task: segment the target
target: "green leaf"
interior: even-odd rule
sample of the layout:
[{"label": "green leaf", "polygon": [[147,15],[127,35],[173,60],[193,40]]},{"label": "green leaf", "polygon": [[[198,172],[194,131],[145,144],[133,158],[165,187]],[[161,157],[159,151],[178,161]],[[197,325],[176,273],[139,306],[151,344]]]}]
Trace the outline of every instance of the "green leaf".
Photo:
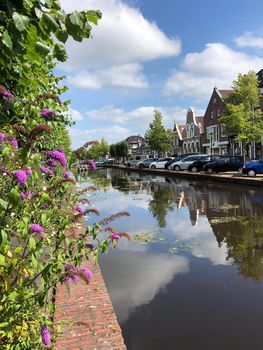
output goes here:
[{"label": "green leaf", "polygon": [[14,23],[16,27],[20,32],[25,31],[29,23],[29,18],[26,16],[20,14],[16,12],[14,12],[12,16],[14,21]]},{"label": "green leaf", "polygon": [[5,256],[1,254],[0,255],[0,266],[5,266]]},{"label": "green leaf", "polygon": [[4,200],[0,198],[0,205],[3,209],[7,209],[8,204],[9,203]]},{"label": "green leaf", "polygon": [[7,241],[7,235],[5,231],[3,230],[1,230],[0,233],[0,246],[3,247],[4,247]]},{"label": "green leaf", "polygon": [[36,247],[36,242],[34,238],[33,237],[29,237],[29,248],[30,250],[34,250]]},{"label": "green leaf", "polygon": [[102,18],[102,15],[100,11],[89,10],[91,11],[87,11],[86,15],[88,20],[96,25],[98,24],[98,20]]},{"label": "green leaf", "polygon": [[12,40],[7,30],[6,29],[1,38],[4,45],[10,49],[10,51],[13,47]]},{"label": "green leaf", "polygon": [[20,203],[20,193],[14,188],[13,187],[8,196],[8,197],[10,200],[11,204],[16,205]]},{"label": "green leaf", "polygon": [[67,31],[63,30],[57,30],[55,33],[56,36],[58,40],[64,43],[66,42],[68,38],[68,34]]},{"label": "green leaf", "polygon": [[40,53],[41,55],[45,56],[49,53],[50,49],[50,47],[46,45],[41,42],[37,41],[35,45],[36,51]]},{"label": "green leaf", "polygon": [[55,32],[59,27],[59,26],[56,20],[56,16],[54,14],[50,14],[44,13],[42,16],[41,20],[43,24],[45,29],[47,29],[50,33],[50,31]]},{"label": "green leaf", "polygon": [[35,8],[35,13],[38,18],[41,19],[42,15],[43,15],[43,11],[38,8]]},{"label": "green leaf", "polygon": [[71,13],[69,16],[70,21],[73,25],[82,29],[83,29],[83,23],[81,19],[81,14],[79,12],[75,11],[76,12]]},{"label": "green leaf", "polygon": [[65,49],[63,45],[61,44],[55,44],[53,51],[54,58],[55,56],[59,61],[64,62],[67,60],[67,54]]}]

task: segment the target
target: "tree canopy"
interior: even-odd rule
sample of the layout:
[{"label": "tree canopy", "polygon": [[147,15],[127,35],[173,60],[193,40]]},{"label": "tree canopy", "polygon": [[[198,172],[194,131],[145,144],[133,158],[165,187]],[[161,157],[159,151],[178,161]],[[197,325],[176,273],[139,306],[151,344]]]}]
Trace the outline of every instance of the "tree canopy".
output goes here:
[{"label": "tree canopy", "polygon": [[150,124],[145,134],[145,138],[148,143],[152,149],[158,152],[165,152],[170,150],[173,138],[173,134],[171,129],[165,129],[162,122],[162,115],[160,111],[156,110],[154,112],[154,116],[153,120]]},{"label": "tree canopy", "polygon": [[232,134],[235,134],[235,140],[243,142],[251,142],[249,141],[259,142],[263,140],[263,124],[262,113],[260,109],[260,97],[257,77],[253,71],[249,71],[246,75],[239,74],[237,79],[233,83],[233,93],[226,100],[225,111],[224,115],[220,118],[220,122],[225,125],[226,131]]}]

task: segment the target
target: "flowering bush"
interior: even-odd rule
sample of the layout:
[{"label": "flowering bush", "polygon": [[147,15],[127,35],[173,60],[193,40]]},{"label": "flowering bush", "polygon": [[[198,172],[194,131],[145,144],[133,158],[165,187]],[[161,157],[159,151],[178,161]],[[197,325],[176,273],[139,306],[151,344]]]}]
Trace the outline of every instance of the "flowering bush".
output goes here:
[{"label": "flowering bush", "polygon": [[[36,143],[31,143],[25,156],[23,147],[13,148],[8,139],[17,137],[20,145],[19,134],[12,133],[10,136],[5,130],[1,131],[0,158],[1,165],[0,174],[0,287],[1,309],[0,347],[4,349],[16,349],[19,343],[19,349],[38,349],[41,343],[46,346],[50,345],[52,337],[48,329],[52,326],[51,318],[54,307],[51,294],[57,283],[68,285],[76,283],[79,277],[88,283],[93,278],[88,266],[80,267],[81,262],[90,260],[91,253],[96,259],[99,251],[105,252],[111,244],[115,246],[121,236],[112,229],[102,227],[111,221],[128,213],[119,213],[102,220],[94,226],[88,226],[87,231],[77,238],[67,236],[66,230],[85,214],[100,214],[94,208],[84,208],[90,205],[89,201],[85,199],[85,190],[77,191],[75,182],[65,170],[67,160],[63,152],[57,150],[39,151],[37,147],[37,135],[34,139]],[[103,241],[98,240],[98,234],[103,230],[109,233]],[[40,138],[48,130],[42,124],[41,131],[37,134]],[[91,245],[88,236],[95,240],[96,245]],[[33,135],[32,130],[27,130],[28,135]],[[50,163],[49,160],[56,160],[56,163]],[[92,169],[94,164],[90,163]]]}]

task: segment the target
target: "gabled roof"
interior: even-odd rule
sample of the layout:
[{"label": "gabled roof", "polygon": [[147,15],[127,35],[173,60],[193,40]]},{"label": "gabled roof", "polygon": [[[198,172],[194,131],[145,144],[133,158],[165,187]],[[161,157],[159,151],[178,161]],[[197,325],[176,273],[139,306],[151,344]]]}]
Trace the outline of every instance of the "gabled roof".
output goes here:
[{"label": "gabled roof", "polygon": [[217,91],[219,95],[223,100],[229,97],[233,92],[233,90],[232,89],[228,89],[220,90],[216,89],[216,91]]},{"label": "gabled roof", "polygon": [[202,116],[197,116],[195,117],[197,124],[201,124],[201,126],[204,122],[204,117]]},{"label": "gabled roof", "polygon": [[145,141],[143,137],[139,135],[131,135],[133,136],[129,136],[126,140],[127,142],[131,144],[138,143],[138,141],[144,142]]}]

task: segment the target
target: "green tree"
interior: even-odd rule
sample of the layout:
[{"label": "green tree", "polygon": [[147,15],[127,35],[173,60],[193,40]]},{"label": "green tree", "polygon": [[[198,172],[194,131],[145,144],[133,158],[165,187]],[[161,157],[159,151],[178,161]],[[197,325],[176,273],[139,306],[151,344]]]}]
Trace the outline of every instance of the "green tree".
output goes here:
[{"label": "green tree", "polygon": [[128,145],[126,141],[120,141],[122,142],[118,142],[115,146],[115,149],[116,155],[118,158],[122,158],[124,161],[124,158],[126,158],[128,154]]},{"label": "green tree", "polygon": [[153,120],[150,124],[145,134],[145,138],[148,143],[152,149],[158,152],[165,152],[170,150],[173,138],[173,134],[171,130],[169,129],[165,129],[162,122],[162,115],[160,111],[156,110],[154,112],[154,116]]},{"label": "green tree", "polygon": [[109,153],[109,146],[105,139],[103,137],[100,143],[99,142],[91,146],[89,150],[88,150],[86,154],[86,158],[92,159],[96,159],[103,158]]},{"label": "green tree", "polygon": [[220,119],[220,123],[224,124],[227,132],[236,134],[235,140],[247,143],[251,141],[256,142],[261,142],[263,139],[263,124],[262,113],[260,110],[260,97],[257,77],[253,71],[249,71],[246,75],[239,74],[237,79],[233,83],[233,92],[226,101],[225,109],[225,113]]},{"label": "green tree", "polygon": [[110,156],[114,158],[116,157],[116,145],[115,144],[111,144],[109,150]]}]

